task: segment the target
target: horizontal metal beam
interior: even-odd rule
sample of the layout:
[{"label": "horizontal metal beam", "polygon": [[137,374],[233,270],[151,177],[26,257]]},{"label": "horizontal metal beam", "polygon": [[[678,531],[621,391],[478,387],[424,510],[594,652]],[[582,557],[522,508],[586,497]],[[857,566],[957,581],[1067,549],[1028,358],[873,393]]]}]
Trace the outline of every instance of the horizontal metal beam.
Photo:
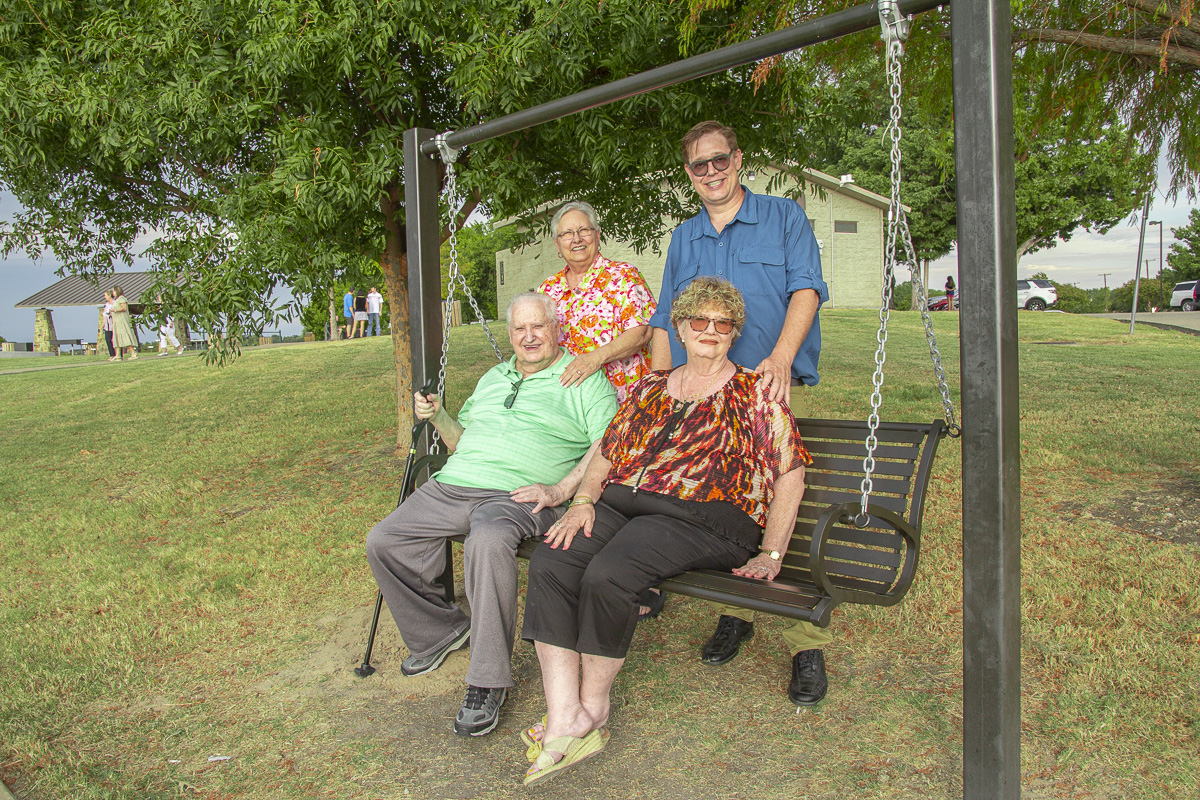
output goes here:
[{"label": "horizontal metal beam", "polygon": [[[451,133],[445,139],[454,150],[634,96],[764,59],[879,26],[878,12],[876,3],[867,3],[778,31],[640,73]],[[925,12],[947,4],[949,0],[899,0],[899,9],[906,15]],[[421,143],[421,153],[435,156],[438,146],[431,140]]]}]

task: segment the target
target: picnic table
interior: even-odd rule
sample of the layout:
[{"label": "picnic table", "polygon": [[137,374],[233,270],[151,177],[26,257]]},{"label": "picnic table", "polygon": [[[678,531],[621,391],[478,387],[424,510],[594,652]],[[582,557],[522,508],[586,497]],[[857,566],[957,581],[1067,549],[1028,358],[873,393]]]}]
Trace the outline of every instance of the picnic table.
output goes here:
[{"label": "picnic table", "polygon": [[64,347],[70,348],[70,350],[73,354],[75,348],[84,348],[87,343],[80,339],[51,339],[48,344],[55,349],[57,355],[61,355]]}]

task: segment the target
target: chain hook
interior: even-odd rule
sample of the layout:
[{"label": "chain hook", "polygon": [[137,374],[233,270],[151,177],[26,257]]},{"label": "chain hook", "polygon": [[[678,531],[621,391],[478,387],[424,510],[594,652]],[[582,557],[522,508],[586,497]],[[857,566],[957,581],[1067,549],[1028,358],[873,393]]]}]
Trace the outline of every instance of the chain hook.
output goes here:
[{"label": "chain hook", "polygon": [[448,166],[452,165],[456,160],[458,154],[462,148],[452,147],[448,142],[448,137],[455,131],[447,131],[434,136],[434,142],[443,161]]},{"label": "chain hook", "polygon": [[881,29],[881,38],[885,43],[889,50],[894,50],[897,55],[902,55],[904,44],[907,40],[911,26],[912,16],[905,16],[900,10],[898,0],[878,0],[877,6]]}]

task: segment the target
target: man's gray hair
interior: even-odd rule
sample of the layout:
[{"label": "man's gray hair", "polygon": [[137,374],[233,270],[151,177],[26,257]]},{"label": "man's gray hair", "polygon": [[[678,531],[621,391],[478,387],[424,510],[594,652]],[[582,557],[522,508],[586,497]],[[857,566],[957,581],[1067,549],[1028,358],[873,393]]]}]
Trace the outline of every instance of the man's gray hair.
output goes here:
[{"label": "man's gray hair", "polygon": [[584,201],[572,201],[564,204],[555,214],[551,222],[550,229],[551,235],[557,237],[560,232],[559,227],[562,217],[572,211],[579,211],[587,217],[589,226],[595,228],[597,237],[601,235],[600,228],[596,212],[593,206]]},{"label": "man's gray hair", "polygon": [[514,296],[510,301],[506,310],[506,324],[511,326],[513,310],[517,304],[527,301],[534,301],[540,304],[544,312],[546,321],[558,325],[557,308],[554,300],[547,295],[539,292],[529,291]]}]

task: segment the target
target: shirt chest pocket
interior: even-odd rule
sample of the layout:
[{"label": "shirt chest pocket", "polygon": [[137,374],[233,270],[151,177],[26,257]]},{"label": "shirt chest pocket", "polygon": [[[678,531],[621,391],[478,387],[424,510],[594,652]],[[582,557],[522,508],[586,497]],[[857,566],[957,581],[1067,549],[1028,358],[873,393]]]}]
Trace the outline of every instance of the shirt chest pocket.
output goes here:
[{"label": "shirt chest pocket", "polygon": [[785,265],[785,254],[782,248],[758,246],[739,248],[736,259],[736,273],[733,277],[733,282],[745,293],[777,296],[786,293],[787,283]]},{"label": "shirt chest pocket", "polygon": [[683,263],[675,272],[673,276],[673,295],[672,300],[679,297],[679,295],[692,281],[698,275],[700,266],[698,262]]}]

